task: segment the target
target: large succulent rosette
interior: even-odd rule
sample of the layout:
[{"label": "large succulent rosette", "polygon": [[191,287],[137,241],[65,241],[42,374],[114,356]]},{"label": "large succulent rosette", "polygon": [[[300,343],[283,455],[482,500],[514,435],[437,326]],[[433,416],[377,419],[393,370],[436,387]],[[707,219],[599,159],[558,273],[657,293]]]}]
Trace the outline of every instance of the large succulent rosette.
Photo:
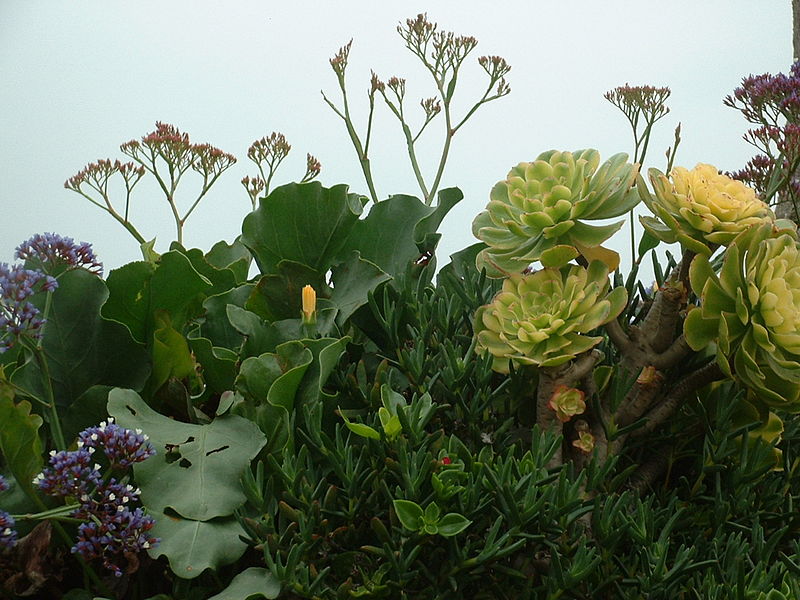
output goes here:
[{"label": "large succulent rosette", "polygon": [[674,168],[670,174],[671,180],[657,169],[650,169],[648,173],[655,195],[650,194],[644,185],[637,186],[643,201],[657,218],[643,216],[639,218],[647,231],[659,239],[668,243],[680,242],[683,246],[699,254],[711,255],[713,249],[720,245],[727,246],[737,235],[751,226],[774,221],[774,215],[767,205],[757,197],[755,191],[738,181],[719,173],[715,166],[700,163],[692,171],[681,167]]},{"label": "large succulent rosette", "polygon": [[502,373],[509,373],[509,360],[518,365],[532,365],[542,367],[558,366],[591,349],[602,340],[602,336],[585,335],[618,316],[627,302],[627,292],[622,286],[609,291],[608,267],[600,261],[592,261],[587,269],[581,266],[566,266],[560,269],[547,268],[528,274],[514,274],[504,281],[502,289],[490,304],[480,307],[475,313],[475,329],[478,353],[488,352],[494,357],[492,369]]},{"label": "large succulent rosette", "polygon": [[541,154],[533,162],[520,164],[510,170],[507,179],[493,186],[487,207],[473,221],[473,234],[488,245],[477,257],[478,268],[485,267],[489,276],[498,277],[521,272],[537,260],[547,267],[560,267],[581,254],[588,260],[599,259],[607,263],[613,271],[620,258],[615,252],[602,248],[601,244],[620,228],[623,221],[607,225],[589,225],[582,221],[617,217],[631,210],[640,200],[634,188],[639,167],[628,163],[626,154],[616,154],[600,166],[600,154],[596,150],[588,149],[574,152],[549,151]]},{"label": "large succulent rosette", "polygon": [[753,227],[739,235],[728,247],[719,274],[715,273],[706,255],[695,256],[690,269],[691,286],[701,298],[700,307],[690,311],[684,323],[684,333],[687,343],[696,351],[716,342],[717,362],[727,375],[734,377],[751,390],[763,406],[800,412],[800,249],[794,229],[783,231],[768,224]]}]

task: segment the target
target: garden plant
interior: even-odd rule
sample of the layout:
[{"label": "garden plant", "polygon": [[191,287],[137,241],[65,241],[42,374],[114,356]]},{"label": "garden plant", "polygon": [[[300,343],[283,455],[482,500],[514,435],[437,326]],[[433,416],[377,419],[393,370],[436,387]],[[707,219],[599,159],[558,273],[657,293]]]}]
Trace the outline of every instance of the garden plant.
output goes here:
[{"label": "garden plant", "polygon": [[[247,154],[259,172],[242,180],[252,206],[237,239],[205,250],[183,247],[183,232],[189,216],[236,158],[167,124],[120,147],[129,162],[108,159],[89,164],[64,184],[113,217],[141,246],[142,258],[106,273],[90,245],[53,233],[36,234],[18,247],[14,263],[0,263],[0,597],[157,600],[336,599],[687,599],[786,600],[800,597],[800,251],[795,221],[777,217],[770,206],[781,197],[796,206],[800,157],[800,63],[787,74],[750,76],[725,100],[754,126],[746,136],[761,152],[738,173],[722,173],[710,164],[680,166],[680,127],[662,169],[646,168],[652,129],[668,111],[669,88],[625,85],[606,94],[632,126],[634,153],[601,157],[596,149],[534,149],[487,191],[488,203],[471,224],[477,242],[442,261],[436,254],[440,223],[463,195],[441,184],[455,136],[476,111],[510,93],[507,62],[496,55],[476,59],[487,76],[485,91],[470,101],[452,102],[478,41],[443,31],[421,14],[398,26],[400,37],[434,81],[434,96],[421,101],[421,119],[415,120],[401,78],[370,78],[365,134],[353,120],[346,76],[350,43],[330,59],[340,96],[323,98],[344,124],[364,175],[366,195],[314,181],[322,166],[311,154],[301,181],[276,186],[274,174],[292,147],[277,131],[254,142]],[[373,114],[382,107],[398,120],[420,195],[380,195],[369,164]],[[162,248],[128,218],[137,183],[146,176],[155,180],[176,223],[176,240]],[[430,168],[419,161],[418,139],[442,129],[441,155]],[[620,256],[608,242],[615,233],[629,237],[632,270],[620,273]],[[180,185],[183,177],[200,177],[200,193],[186,200]],[[638,278],[648,260],[656,281]],[[641,204],[651,214],[637,219],[632,211]]]}]

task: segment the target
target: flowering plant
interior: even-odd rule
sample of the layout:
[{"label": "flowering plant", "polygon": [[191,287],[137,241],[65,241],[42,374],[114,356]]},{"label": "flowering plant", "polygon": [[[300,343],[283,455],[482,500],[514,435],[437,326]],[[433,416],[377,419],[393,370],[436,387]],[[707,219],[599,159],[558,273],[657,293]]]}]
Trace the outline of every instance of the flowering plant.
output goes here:
[{"label": "flowering plant", "polygon": [[[343,104],[325,100],[344,122],[364,175],[367,196],[314,181],[320,165],[311,155],[300,183],[272,185],[291,145],[277,132],[254,142],[246,153],[259,172],[243,181],[251,208],[234,243],[220,242],[207,251],[183,246],[183,226],[198,204],[235,158],[167,124],[121,147],[132,163],[98,160],[66,184],[106,211],[141,243],[144,258],[104,273],[90,246],[49,232],[20,244],[16,264],[0,266],[0,597],[107,598],[150,600],[257,598],[622,598],[799,598],[800,553],[794,508],[800,499],[800,303],[797,234],[767,206],[774,195],[790,194],[794,76],[749,78],[731,102],[767,127],[750,136],[781,144],[765,188],[750,187],[704,163],[692,170],[675,165],[679,128],[664,170],[641,177],[654,125],[668,114],[669,88],[625,85],[605,95],[629,120],[634,138],[632,162],[621,152],[602,162],[596,150],[547,150],[516,166],[489,192],[487,208],[472,223],[479,242],[456,253],[437,271],[438,226],[463,195],[441,185],[453,137],[478,108],[508,94],[508,64],[496,55],[477,59],[490,84],[459,119],[454,100],[460,73],[478,41],[446,32],[421,15],[400,25],[402,41],[433,77],[436,97],[423,99],[421,124],[411,127],[403,78],[370,78],[367,135],[356,133],[345,86],[349,43],[331,59]],[[421,197],[377,195],[368,155],[376,97],[399,121]],[[175,219],[177,241],[159,254],[128,218],[133,187],[147,175],[159,185]],[[442,152],[428,177],[416,141],[437,117],[446,123]],[[624,278],[609,240],[623,225],[587,221],[630,217],[632,272]],[[202,181],[199,195],[179,206],[178,182],[193,171]],[[116,209],[107,183],[122,178],[125,209]],[[633,210],[640,201],[652,212],[637,235]],[[636,281],[649,252],[656,282]],[[680,256],[650,254],[663,242],[680,244]]]}]

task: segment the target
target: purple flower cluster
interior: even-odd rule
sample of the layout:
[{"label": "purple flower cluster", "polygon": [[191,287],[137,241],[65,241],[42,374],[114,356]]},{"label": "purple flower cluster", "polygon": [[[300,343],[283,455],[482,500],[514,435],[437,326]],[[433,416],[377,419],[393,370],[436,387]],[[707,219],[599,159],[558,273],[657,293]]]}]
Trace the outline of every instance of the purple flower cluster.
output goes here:
[{"label": "purple flower cluster", "polygon": [[104,422],[98,426],[89,428],[79,434],[79,441],[87,448],[101,448],[113,466],[127,468],[135,463],[140,462],[155,454],[155,450],[147,443],[148,437],[138,429],[134,431],[120,427],[109,420],[109,424]]},{"label": "purple flower cluster", "polygon": [[25,335],[37,340],[41,338],[44,321],[40,316],[40,310],[28,299],[38,291],[54,291],[58,285],[55,279],[39,271],[26,269],[21,265],[15,265],[11,266],[6,263],[0,263],[0,353],[4,352],[12,347],[20,336]]},{"label": "purple flower cluster", "polygon": [[[800,60],[792,65],[789,73],[751,75],[743,79],[740,87],[724,99],[725,105],[739,110],[748,121],[758,126],[745,134],[744,139],[761,151],[742,169],[730,175],[734,178],[740,180],[754,188],[764,200],[768,201],[778,191],[770,187],[783,180],[788,186],[790,192],[796,194],[798,184],[791,175],[800,165]],[[781,174],[780,180],[775,179],[775,174]]]},{"label": "purple flower cluster", "polygon": [[800,120],[800,61],[793,64],[788,75],[781,73],[774,75],[768,73],[759,75],[751,75],[743,79],[741,86],[723,100],[726,105],[740,110],[748,121],[755,124],[778,125],[782,117],[788,121],[796,123]]},{"label": "purple flower cluster", "polygon": [[[15,525],[15,520],[7,512],[0,510],[0,549],[5,549],[13,547],[16,542],[17,537],[17,533],[13,528]],[[0,492],[7,490],[9,486],[7,482],[3,476],[0,476]]]},{"label": "purple flower cluster", "polygon": [[85,521],[78,529],[78,539],[72,551],[87,560],[100,559],[104,566],[118,576],[123,575],[123,567],[120,563],[128,555],[149,548],[158,543],[158,539],[148,533],[155,524],[155,520],[133,505],[139,501],[140,490],[114,478],[103,479],[100,465],[93,462],[92,456],[98,448],[102,450],[114,469],[125,469],[154,455],[155,451],[141,432],[128,430],[113,423],[113,419],[86,429],[78,435],[78,449],[74,451],[51,452],[50,466],[32,480],[46,493],[54,496],[75,498],[80,504],[70,515]]},{"label": "purple flower cluster", "polygon": [[85,242],[77,243],[70,237],[63,237],[55,233],[47,233],[43,234],[37,234],[17,247],[15,257],[21,260],[28,260],[41,263],[45,266],[66,266],[70,268],[83,268],[99,276],[102,275],[102,264],[98,260],[93,251],[91,245]]}]

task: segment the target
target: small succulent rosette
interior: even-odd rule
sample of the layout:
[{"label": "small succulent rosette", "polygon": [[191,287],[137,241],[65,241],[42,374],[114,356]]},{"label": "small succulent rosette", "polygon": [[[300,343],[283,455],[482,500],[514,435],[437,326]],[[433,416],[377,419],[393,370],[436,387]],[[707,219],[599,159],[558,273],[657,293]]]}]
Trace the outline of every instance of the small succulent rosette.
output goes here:
[{"label": "small succulent rosette", "polygon": [[650,169],[648,173],[654,191],[651,195],[644,185],[637,186],[642,199],[655,217],[641,216],[640,220],[645,229],[653,236],[668,243],[680,242],[682,246],[698,254],[711,255],[716,247],[729,245],[737,235],[752,226],[775,222],[775,216],[766,203],[760,200],[753,189],[740,182],[720,173],[714,166],[700,163],[692,171],[682,167],[673,168],[669,178],[657,169]]},{"label": "small succulent rosette", "polygon": [[609,291],[608,268],[602,261],[594,261],[587,267],[572,265],[560,269],[547,268],[528,274],[515,274],[504,281],[502,289],[490,304],[480,307],[475,314],[475,331],[478,353],[489,352],[494,358],[492,367],[496,372],[509,373],[509,361],[521,366],[554,367],[565,363],[600,343],[603,337],[586,335],[591,331],[617,317],[626,305],[628,292],[621,286]]},{"label": "small succulent rosette", "polygon": [[727,375],[734,377],[752,391],[758,400],[768,407],[800,412],[800,248],[795,230],[780,230],[769,223],[748,229],[729,244],[720,272],[715,273],[707,256],[699,255],[694,258],[690,270],[690,282],[701,300],[700,306],[690,311],[684,323],[684,333],[687,343],[695,350],[700,350],[715,342],[718,364]]},{"label": "small succulent rosette", "polygon": [[474,235],[488,245],[477,257],[478,269],[485,267],[489,277],[502,277],[525,270],[532,262],[540,261],[544,267],[560,267],[582,254],[587,260],[603,260],[613,271],[619,264],[619,255],[600,246],[621,227],[623,221],[605,225],[590,225],[583,221],[617,217],[631,210],[640,201],[635,186],[639,166],[628,163],[626,154],[616,154],[601,165],[599,152],[592,149],[573,152],[549,151],[541,154],[532,162],[519,164],[509,172],[507,178],[493,186],[487,208],[475,218],[472,228]]}]

